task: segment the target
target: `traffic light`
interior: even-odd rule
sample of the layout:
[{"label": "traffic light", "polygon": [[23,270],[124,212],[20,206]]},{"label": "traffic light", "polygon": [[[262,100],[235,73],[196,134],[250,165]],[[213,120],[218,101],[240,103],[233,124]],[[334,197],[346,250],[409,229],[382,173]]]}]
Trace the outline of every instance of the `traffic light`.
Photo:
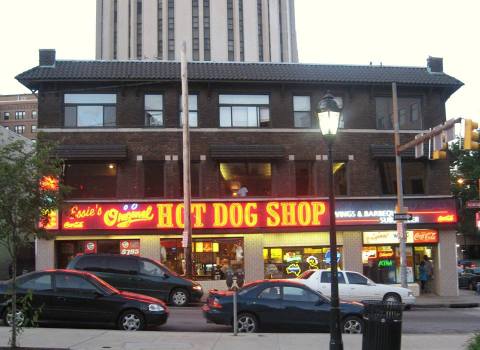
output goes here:
[{"label": "traffic light", "polygon": [[465,119],[464,141],[463,145],[463,149],[466,150],[479,150],[479,132],[477,131],[478,127],[478,123],[473,121],[470,119]]},{"label": "traffic light", "polygon": [[447,154],[446,150],[436,150],[438,151],[433,151],[432,156],[432,160],[436,160],[445,159],[447,158]]}]

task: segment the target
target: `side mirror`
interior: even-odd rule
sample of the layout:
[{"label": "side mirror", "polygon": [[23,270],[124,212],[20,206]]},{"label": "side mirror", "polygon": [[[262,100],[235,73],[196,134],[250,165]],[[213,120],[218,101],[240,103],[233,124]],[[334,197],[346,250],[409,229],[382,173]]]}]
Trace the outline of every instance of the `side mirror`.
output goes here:
[{"label": "side mirror", "polygon": [[97,290],[98,291],[93,292],[93,297],[96,299],[103,297],[104,295],[103,293]]},{"label": "side mirror", "polygon": [[164,272],[163,278],[166,279],[170,277],[169,274],[165,273]]},{"label": "side mirror", "polygon": [[316,305],[320,305],[324,304],[325,301],[321,298],[319,298],[315,304]]}]

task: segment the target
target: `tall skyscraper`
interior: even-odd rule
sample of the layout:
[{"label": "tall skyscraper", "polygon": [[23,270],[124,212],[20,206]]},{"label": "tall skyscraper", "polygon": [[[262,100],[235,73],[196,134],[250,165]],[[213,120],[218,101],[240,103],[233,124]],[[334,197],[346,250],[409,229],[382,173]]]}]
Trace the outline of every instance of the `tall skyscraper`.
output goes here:
[{"label": "tall skyscraper", "polygon": [[97,0],[96,58],[107,60],[148,59],[171,60],[179,60],[182,42],[186,40],[188,59],[195,61],[236,61],[259,62],[297,62],[298,58],[295,25],[294,0]]}]

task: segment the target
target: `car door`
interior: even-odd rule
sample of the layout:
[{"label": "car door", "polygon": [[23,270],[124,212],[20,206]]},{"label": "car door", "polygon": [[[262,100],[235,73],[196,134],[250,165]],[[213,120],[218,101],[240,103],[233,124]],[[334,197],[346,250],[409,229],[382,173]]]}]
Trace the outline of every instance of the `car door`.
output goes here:
[{"label": "car door", "polygon": [[284,306],[284,316],[282,319],[285,327],[289,325],[293,328],[326,328],[329,324],[330,305],[322,298],[310,290],[302,286],[291,286],[283,285],[282,301]]},{"label": "car door", "polygon": [[138,275],[138,259],[133,257],[121,256],[113,256],[106,256],[106,267],[105,271],[100,277],[113,286],[123,291],[127,291],[137,293],[138,289],[139,276]]},{"label": "car door", "polygon": [[104,291],[102,291],[90,281],[81,275],[64,273],[55,273],[55,292],[56,304],[55,308],[57,319],[63,321],[89,323],[91,322],[98,323],[108,322],[114,319],[115,308],[111,301],[109,302]]},{"label": "car door", "polygon": [[[320,282],[319,285],[320,287],[318,291],[322,294],[326,296],[331,296],[331,271],[322,271],[320,278]],[[344,273],[338,270],[337,274],[338,278],[338,282],[339,294],[340,298],[344,300],[350,300],[349,298],[350,296],[348,291],[348,287],[346,284]]]},{"label": "car door", "polygon": [[32,295],[31,305],[33,312],[38,312],[39,320],[44,321],[53,320],[55,315],[52,312],[52,307],[54,306],[55,302],[53,287],[52,274],[50,273],[34,273],[36,274],[29,275],[24,278],[20,277],[17,283],[18,288],[17,293],[17,300],[20,300],[31,291]]},{"label": "car door", "polygon": [[281,325],[283,317],[285,316],[281,296],[281,286],[277,285],[270,285],[260,290],[256,297],[249,306],[250,310],[247,310],[255,313],[259,318],[260,323],[266,327],[276,327]]},{"label": "car door", "polygon": [[379,290],[375,286],[374,284],[369,283],[369,279],[359,273],[353,272],[346,272],[346,276],[348,281],[348,287],[350,295],[352,300],[360,301],[369,299],[372,300],[381,298]]},{"label": "car door", "polygon": [[168,275],[164,269],[150,261],[143,259],[139,260],[139,261],[139,267],[137,279],[137,291],[138,293],[147,295],[167,301],[169,298],[170,290],[175,286],[171,283],[172,277]]}]

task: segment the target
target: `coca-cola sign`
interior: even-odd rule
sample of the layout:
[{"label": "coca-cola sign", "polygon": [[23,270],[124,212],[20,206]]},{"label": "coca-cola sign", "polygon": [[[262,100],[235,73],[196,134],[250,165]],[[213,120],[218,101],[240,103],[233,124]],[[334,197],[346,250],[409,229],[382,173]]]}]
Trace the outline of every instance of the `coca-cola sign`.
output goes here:
[{"label": "coca-cola sign", "polygon": [[413,243],[438,243],[438,232],[434,230],[414,230],[413,233]]}]

